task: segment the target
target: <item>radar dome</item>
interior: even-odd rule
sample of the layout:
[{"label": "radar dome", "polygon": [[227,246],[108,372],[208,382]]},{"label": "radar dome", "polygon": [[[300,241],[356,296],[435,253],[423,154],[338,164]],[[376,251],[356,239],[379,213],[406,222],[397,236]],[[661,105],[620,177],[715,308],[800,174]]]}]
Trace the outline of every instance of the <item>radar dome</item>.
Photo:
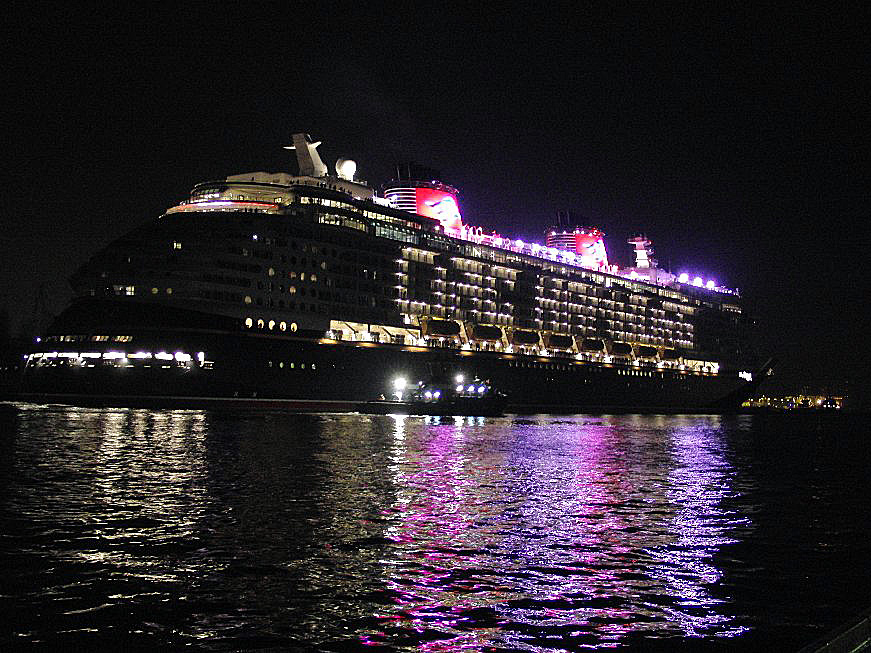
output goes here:
[{"label": "radar dome", "polygon": [[348,180],[353,180],[357,167],[356,162],[349,159],[339,159],[334,166],[339,177]]}]

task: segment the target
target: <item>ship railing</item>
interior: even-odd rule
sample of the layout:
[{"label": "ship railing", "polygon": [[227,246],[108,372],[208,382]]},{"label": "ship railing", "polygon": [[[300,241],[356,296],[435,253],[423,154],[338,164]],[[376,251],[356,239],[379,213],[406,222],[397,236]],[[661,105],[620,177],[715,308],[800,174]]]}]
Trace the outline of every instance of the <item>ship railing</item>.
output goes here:
[{"label": "ship railing", "polygon": [[[615,265],[600,264],[599,260],[592,261],[571,251],[518,240],[513,240],[492,234],[483,234],[479,227],[469,227],[465,226],[461,229],[444,230],[449,235],[463,241],[489,246],[505,250],[583,269],[611,274],[634,281],[638,281],[656,286],[669,287],[675,286],[682,290],[681,286],[688,286],[688,284],[677,284],[658,277],[651,279],[645,279],[637,275],[633,278],[632,272],[625,274]],[[723,286],[719,286],[712,288],[691,286],[697,290],[706,290],[729,295],[740,296],[738,289],[730,289]]]}]

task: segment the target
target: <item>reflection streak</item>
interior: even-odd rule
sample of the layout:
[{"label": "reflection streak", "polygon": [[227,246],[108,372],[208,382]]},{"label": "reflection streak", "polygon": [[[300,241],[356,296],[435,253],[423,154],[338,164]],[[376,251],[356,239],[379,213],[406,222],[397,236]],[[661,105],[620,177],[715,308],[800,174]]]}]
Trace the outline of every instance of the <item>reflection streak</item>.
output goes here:
[{"label": "reflection streak", "polygon": [[[612,646],[630,633],[684,636],[732,637],[746,630],[717,609],[723,601],[712,596],[709,588],[722,576],[712,559],[721,546],[735,541],[728,532],[749,522],[721,508],[722,500],[731,496],[732,471],[726,459],[716,420],[684,417],[674,429],[663,428],[662,417],[661,418],[539,419],[506,424],[407,420],[398,428],[391,455],[396,499],[389,512],[395,517],[387,533],[397,543],[383,569],[396,607],[378,616],[387,629],[362,635],[364,643],[384,643],[397,630],[438,636],[437,642],[421,644],[421,650],[440,650],[448,641],[453,649],[504,644],[539,651],[526,623],[566,641],[592,646]],[[465,615],[489,610],[490,628],[470,628]]]}]

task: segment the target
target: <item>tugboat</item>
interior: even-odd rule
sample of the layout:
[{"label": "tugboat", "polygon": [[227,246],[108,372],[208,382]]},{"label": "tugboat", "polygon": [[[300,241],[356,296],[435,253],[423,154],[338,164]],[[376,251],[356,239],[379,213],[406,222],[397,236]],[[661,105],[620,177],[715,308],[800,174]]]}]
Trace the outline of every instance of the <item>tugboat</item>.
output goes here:
[{"label": "tugboat", "polygon": [[442,378],[435,378],[425,382],[421,381],[409,388],[405,378],[394,379],[392,395],[389,399],[383,394],[376,400],[365,402],[358,407],[358,412],[373,414],[398,414],[444,416],[500,416],[504,414],[507,398],[487,381],[475,378],[467,382],[462,375],[457,375],[453,380]]}]

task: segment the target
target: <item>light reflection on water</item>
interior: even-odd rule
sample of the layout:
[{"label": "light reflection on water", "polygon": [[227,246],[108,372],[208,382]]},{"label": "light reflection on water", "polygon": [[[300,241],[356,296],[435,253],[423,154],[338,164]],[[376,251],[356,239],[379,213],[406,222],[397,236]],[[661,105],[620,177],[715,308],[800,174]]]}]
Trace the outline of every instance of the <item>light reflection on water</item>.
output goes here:
[{"label": "light reflection on water", "polygon": [[[629,631],[688,636],[735,636],[746,629],[716,609],[723,600],[713,598],[707,588],[721,577],[711,559],[719,546],[735,541],[726,534],[737,525],[748,527],[749,521],[718,507],[729,493],[732,471],[724,461],[718,419],[672,419],[652,437],[644,431],[650,420],[628,418],[519,420],[509,424],[471,425],[462,420],[430,420],[425,429],[405,418],[395,417],[392,473],[398,494],[388,513],[395,517],[387,536],[402,545],[388,562],[387,586],[395,592],[396,606],[380,616],[386,624],[419,632],[434,631],[452,635],[451,646],[476,647],[493,641],[517,647],[529,639],[521,625],[535,623],[538,630],[584,639],[588,644],[617,642]],[[464,615],[490,607],[490,629],[463,629]],[[363,636],[366,642],[389,642],[389,635],[374,632]],[[441,651],[442,641],[429,645]]]},{"label": "light reflection on water", "polygon": [[747,500],[757,481],[735,449],[740,434],[753,427],[747,418],[627,416],[499,418],[425,418],[390,416],[250,414],[228,415],[195,411],[100,410],[23,405],[4,416],[0,472],[1,562],[12,571],[0,596],[0,608],[18,624],[5,641],[88,646],[196,646],[209,649],[280,647],[324,648],[382,645],[409,650],[474,650],[503,647],[528,651],[605,647],[649,637],[719,639],[746,635],[754,621],[730,593],[724,574],[741,577],[743,564],[723,552],[755,536],[754,505]]}]

